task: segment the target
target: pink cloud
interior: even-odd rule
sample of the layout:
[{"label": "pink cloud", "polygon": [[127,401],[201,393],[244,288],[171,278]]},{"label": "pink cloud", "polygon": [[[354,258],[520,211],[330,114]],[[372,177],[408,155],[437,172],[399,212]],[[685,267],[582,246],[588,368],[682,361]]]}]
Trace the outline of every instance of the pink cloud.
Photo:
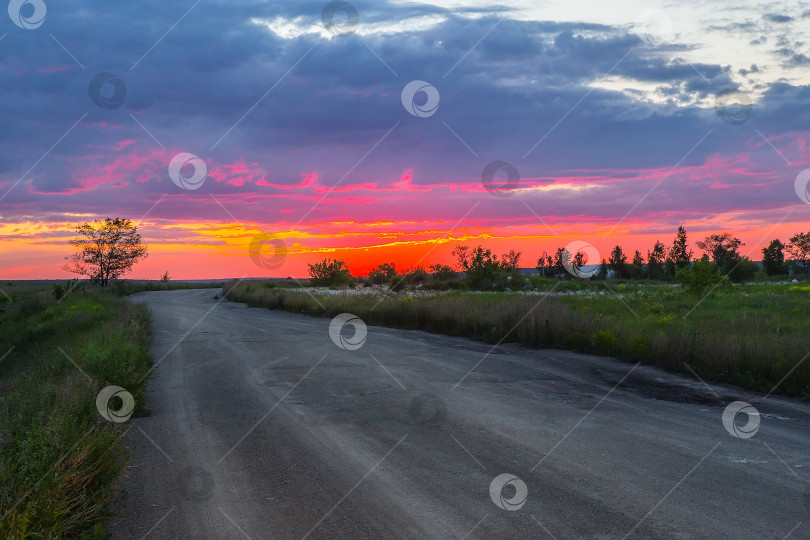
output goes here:
[{"label": "pink cloud", "polygon": [[309,173],[301,173],[302,181],[297,184],[291,185],[286,185],[274,184],[262,179],[256,184],[259,186],[270,187],[287,190],[299,188],[303,188],[313,186],[317,186],[319,177],[317,172],[313,172]]},{"label": "pink cloud", "polygon": [[[70,176],[73,180],[73,184],[63,188],[50,190],[44,189],[37,189],[33,184],[29,186],[29,191],[38,194],[51,194],[70,195],[82,192],[94,191],[104,186],[116,188],[126,187],[133,181],[140,184],[165,174],[166,165],[170,159],[170,153],[165,150],[153,150],[149,151],[133,152],[116,155],[104,162],[100,156],[88,156],[78,161],[90,163],[80,166],[71,172]],[[126,148],[132,144],[122,140],[121,148]]]},{"label": "pink cloud", "polygon": [[115,151],[120,151],[130,146],[135,143],[135,139],[127,139],[120,141],[113,147]]},{"label": "pink cloud", "polygon": [[47,74],[76,69],[75,65],[66,64],[68,65],[49,66],[45,66],[36,68],[36,71],[43,74]]},{"label": "pink cloud", "polygon": [[[479,178],[452,180],[420,176],[420,168],[405,168],[397,178],[389,176],[332,186],[322,185],[319,171],[300,172],[298,182],[283,184],[256,163],[240,158],[230,163],[215,163],[208,159],[208,180],[199,192],[179,192],[168,179],[167,165],[178,150],[141,149],[133,138],[111,142],[106,151],[75,158],[61,158],[71,165],[65,176],[71,180],[67,185],[49,189],[36,182],[29,190],[37,194],[67,195],[90,191],[128,188],[152,182],[165,183],[157,189],[177,195],[173,215],[177,220],[207,217],[205,205],[214,205],[206,193],[212,193],[228,205],[244,205],[245,218],[263,219],[270,215],[301,215],[317,202],[327,219],[396,219],[406,216],[418,216],[419,220],[440,216],[462,217],[477,200],[483,203],[477,212],[476,223],[511,206],[517,219],[535,221],[535,216],[528,216],[521,199],[538,205],[536,209],[551,224],[557,219],[575,219],[584,223],[612,223],[652,188],[657,188],[632,215],[644,223],[654,214],[656,220],[670,221],[685,212],[702,212],[709,206],[719,214],[725,210],[767,209],[784,206],[783,190],[769,189],[785,181],[784,174],[775,173],[768,159],[779,160],[762,138],[751,138],[745,150],[729,156],[712,154],[696,165],[639,169],[563,170],[544,176],[527,174],[520,182],[521,189],[557,186],[561,189],[526,191],[518,197],[508,199],[480,198],[487,193]],[[810,161],[810,145],[805,134],[772,136],[770,141],[797,165]],[[350,207],[364,205],[361,213]],[[668,207],[679,207],[673,214]],[[579,190],[584,185],[595,189]],[[257,213],[261,205],[265,214]]]}]

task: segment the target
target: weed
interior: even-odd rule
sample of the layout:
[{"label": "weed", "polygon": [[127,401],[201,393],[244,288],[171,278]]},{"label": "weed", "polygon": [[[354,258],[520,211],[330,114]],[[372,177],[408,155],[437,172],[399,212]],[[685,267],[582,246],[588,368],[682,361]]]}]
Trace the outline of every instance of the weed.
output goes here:
[{"label": "weed", "polygon": [[108,293],[76,290],[59,302],[53,293],[39,292],[12,304],[0,316],[0,350],[14,348],[0,367],[0,538],[57,538],[100,537],[103,524],[108,515],[105,507],[113,495],[112,485],[128,457],[123,442],[124,429],[119,425],[99,423],[94,399],[103,386],[114,384],[124,387],[133,394],[139,407],[145,403],[141,381],[151,364],[147,349],[149,316],[145,308]]}]

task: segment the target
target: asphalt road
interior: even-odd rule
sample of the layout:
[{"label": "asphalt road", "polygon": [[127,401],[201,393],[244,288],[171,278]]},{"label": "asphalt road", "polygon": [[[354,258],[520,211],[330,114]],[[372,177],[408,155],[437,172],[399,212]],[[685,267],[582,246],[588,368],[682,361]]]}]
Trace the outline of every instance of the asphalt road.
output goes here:
[{"label": "asphalt road", "polygon": [[[151,307],[154,319],[152,354],[157,364],[147,387],[151,416],[130,419],[129,444],[135,450],[119,486],[127,493],[114,504],[113,538],[590,538],[810,538],[810,408],[806,404],[688,380],[653,368],[555,350],[535,350],[513,345],[499,347],[420,332],[368,327],[365,342],[355,342],[351,324],[344,327],[342,349],[330,338],[330,321],[214,300],[216,289],[142,293],[133,298]],[[760,425],[753,437],[731,435],[721,420],[727,404],[740,400],[757,408]],[[749,417],[741,412],[729,429],[745,424]]]}]

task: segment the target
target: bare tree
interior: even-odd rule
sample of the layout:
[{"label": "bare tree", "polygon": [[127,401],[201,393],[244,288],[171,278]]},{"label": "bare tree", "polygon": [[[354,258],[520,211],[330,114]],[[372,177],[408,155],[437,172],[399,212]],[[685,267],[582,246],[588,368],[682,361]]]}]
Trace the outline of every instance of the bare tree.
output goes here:
[{"label": "bare tree", "polygon": [[135,263],[147,257],[147,248],[142,243],[136,227],[130,220],[118,218],[107,218],[78,226],[76,230],[79,236],[69,241],[77,252],[65,257],[69,262],[63,268],[70,272],[86,276],[95,283],[106,286],[111,279],[117,279],[131,269]]}]

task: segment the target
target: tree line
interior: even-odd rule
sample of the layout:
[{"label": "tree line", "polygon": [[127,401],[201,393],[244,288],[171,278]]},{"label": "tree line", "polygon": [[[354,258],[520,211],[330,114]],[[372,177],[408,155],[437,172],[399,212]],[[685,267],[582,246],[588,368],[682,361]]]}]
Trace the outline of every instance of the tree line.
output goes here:
[{"label": "tree line", "polygon": [[[600,262],[587,260],[586,250],[571,252],[565,247],[560,247],[552,254],[544,252],[539,256],[535,268],[539,277],[565,279],[584,276],[592,279],[663,280],[680,282],[688,287],[732,281],[740,282],[758,275],[810,274],[810,233],[797,232],[786,243],[774,238],[762,251],[761,266],[739,252],[744,242],[727,232],[709,235],[694,244],[705,254],[696,260],[689,246],[685,228],[680,225],[670,247],[657,240],[645,255],[636,249],[630,257],[619,244]],[[447,265],[435,264],[427,268],[418,266],[400,275],[393,262],[380,264],[370,271],[364,285],[387,285],[394,289],[421,284],[428,287],[443,288],[504,289],[517,284],[516,280],[523,277],[520,268],[521,253],[513,250],[499,256],[481,246],[457,245],[451,253],[456,259],[455,268]],[[69,241],[75,252],[67,257],[66,270],[82,275],[103,286],[127,272],[139,261],[147,257],[147,252],[135,225],[128,219],[108,218],[77,226],[78,237]],[[317,286],[354,286],[358,283],[345,261],[327,259],[309,265],[310,283]],[[167,272],[162,279],[169,280]]]},{"label": "tree line", "polygon": [[[696,242],[696,246],[703,251],[704,255],[721,274],[728,276],[731,281],[743,281],[756,275],[760,270],[769,275],[782,275],[798,270],[807,275],[810,270],[810,233],[796,233],[786,244],[775,238],[762,251],[761,267],[749,258],[740,254],[739,248],[746,244],[728,232],[708,235],[702,240]],[[680,225],[670,248],[658,240],[645,256],[636,249],[631,259],[619,245],[614,246],[607,259],[602,259],[596,278],[606,278],[611,271],[615,277],[625,279],[649,279],[672,280],[678,268],[686,268],[702,258],[694,259],[692,250],[688,247],[686,230]],[[566,268],[582,268],[582,260],[560,247],[553,256],[544,252],[540,257],[536,267],[540,275],[560,277],[567,273]]]},{"label": "tree line", "polygon": [[[597,261],[588,261],[585,251],[570,252],[566,247],[557,248],[551,255],[544,251],[538,258],[535,268],[538,275],[545,278],[566,279],[585,277],[592,279],[608,279],[677,281],[688,287],[695,282],[704,283],[741,282],[761,274],[772,276],[801,273],[810,275],[810,231],[806,233],[799,232],[789,238],[787,244],[775,238],[762,251],[761,265],[740,253],[740,248],[745,245],[739,238],[727,232],[709,235],[694,243],[704,254],[697,259],[688,245],[687,231],[680,225],[670,246],[658,241],[644,254],[637,250],[630,256],[619,244],[614,247],[607,258]],[[507,288],[521,277],[520,264],[521,253],[512,250],[500,256],[481,246],[457,245],[451,254],[456,258],[456,268],[439,264],[426,268],[419,266],[400,275],[393,262],[380,264],[370,271],[364,285],[388,285],[394,288],[417,284],[442,288],[454,288],[462,282],[464,286],[479,290]],[[327,259],[309,266],[311,284],[320,286],[355,285],[357,280],[350,272],[347,264],[341,260]]]}]

